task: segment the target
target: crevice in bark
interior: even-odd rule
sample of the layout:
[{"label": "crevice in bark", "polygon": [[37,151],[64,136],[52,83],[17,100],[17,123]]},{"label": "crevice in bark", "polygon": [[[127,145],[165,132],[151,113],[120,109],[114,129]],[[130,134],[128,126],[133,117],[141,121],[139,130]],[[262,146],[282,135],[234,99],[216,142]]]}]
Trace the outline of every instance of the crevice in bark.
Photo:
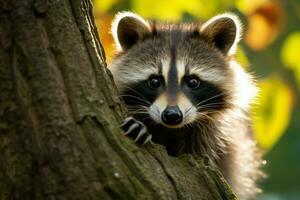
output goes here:
[{"label": "crevice in bark", "polygon": [[150,153],[157,162],[161,165],[163,170],[166,175],[167,178],[172,186],[174,191],[176,192],[176,196],[180,196],[180,194],[176,186],[176,182],[174,180],[172,176],[170,176],[165,166],[164,165],[164,164],[156,155],[151,153],[151,150]]}]

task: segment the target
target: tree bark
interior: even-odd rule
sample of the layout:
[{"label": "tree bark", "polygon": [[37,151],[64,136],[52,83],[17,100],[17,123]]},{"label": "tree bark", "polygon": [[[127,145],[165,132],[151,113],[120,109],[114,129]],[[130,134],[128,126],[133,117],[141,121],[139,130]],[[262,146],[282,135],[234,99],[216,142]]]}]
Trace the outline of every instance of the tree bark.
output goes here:
[{"label": "tree bark", "polygon": [[169,156],[161,145],[151,144],[141,148],[135,145],[128,139],[123,136],[119,126],[126,112],[119,98],[111,76],[106,67],[104,52],[99,39],[92,13],[91,0],[0,0],[0,145],[0,199],[43,199],[88,199],[195,199],[199,200],[236,199],[220,174],[209,163],[207,158],[184,155],[178,158]]}]

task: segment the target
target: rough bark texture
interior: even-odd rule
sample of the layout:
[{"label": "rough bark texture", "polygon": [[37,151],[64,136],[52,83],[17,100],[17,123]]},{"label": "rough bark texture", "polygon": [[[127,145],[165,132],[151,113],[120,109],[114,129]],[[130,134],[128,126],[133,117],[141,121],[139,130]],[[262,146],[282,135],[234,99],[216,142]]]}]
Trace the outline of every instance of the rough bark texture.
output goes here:
[{"label": "rough bark texture", "polygon": [[177,158],[168,156],[164,148],[158,145],[149,145],[144,148],[139,148],[123,136],[119,127],[122,117],[126,114],[120,101],[110,75],[105,68],[105,58],[94,22],[90,0],[0,0],[0,147],[0,199],[43,199],[88,199],[195,199],[200,200],[235,199],[230,189],[218,172],[211,168],[207,159],[203,157],[195,158],[187,155]]}]

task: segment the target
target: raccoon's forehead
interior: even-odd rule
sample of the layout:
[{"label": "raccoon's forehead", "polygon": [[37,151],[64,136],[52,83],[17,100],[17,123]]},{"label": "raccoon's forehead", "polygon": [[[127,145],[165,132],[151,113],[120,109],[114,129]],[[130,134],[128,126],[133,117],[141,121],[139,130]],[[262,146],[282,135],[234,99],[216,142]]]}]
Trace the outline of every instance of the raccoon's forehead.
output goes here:
[{"label": "raccoon's forehead", "polygon": [[225,62],[216,58],[212,57],[211,55],[199,54],[195,56],[181,50],[177,52],[176,59],[171,55],[166,54],[156,55],[149,55],[145,57],[136,56],[129,61],[127,56],[119,66],[119,72],[122,77],[128,75],[128,81],[134,82],[143,80],[147,79],[150,75],[156,74],[161,75],[167,79],[167,78],[172,67],[175,67],[177,72],[177,76],[180,80],[184,76],[193,74],[198,76],[200,79],[215,83],[218,83],[224,79],[225,79],[228,73],[228,69]]},{"label": "raccoon's forehead", "polygon": [[[201,79],[213,83],[219,84],[223,84],[226,80],[230,73],[227,63],[224,56],[214,49],[209,46],[204,42],[198,40],[196,41],[191,40],[183,43],[180,48],[176,47],[177,57],[177,65],[176,65],[178,69],[184,68],[184,75],[191,75],[189,74],[197,75]],[[182,76],[182,74],[178,73],[179,76]]]},{"label": "raccoon's forehead", "polygon": [[216,50],[212,48],[205,42],[200,40],[186,39],[183,34],[172,34],[164,33],[157,37],[148,39],[138,44],[124,54],[120,56],[112,63],[111,68],[114,72],[113,73],[117,77],[116,81],[121,83],[132,83],[142,81],[147,79],[154,74],[162,75],[167,80],[169,75],[173,75],[168,73],[172,67],[176,67],[176,74],[179,83],[183,76],[191,74],[197,75],[201,79],[217,84],[223,84],[226,80],[228,69],[224,57]]},{"label": "raccoon's forehead", "polygon": [[110,68],[115,76],[117,81],[121,80],[120,81],[128,83],[132,83],[141,81],[147,79],[150,75],[157,74],[161,74],[163,67],[163,63],[167,56],[164,52],[163,48],[158,48],[158,46],[153,44],[147,44],[153,42],[149,41],[144,44],[138,45],[129,51],[122,55],[117,57],[114,61],[110,66]]}]

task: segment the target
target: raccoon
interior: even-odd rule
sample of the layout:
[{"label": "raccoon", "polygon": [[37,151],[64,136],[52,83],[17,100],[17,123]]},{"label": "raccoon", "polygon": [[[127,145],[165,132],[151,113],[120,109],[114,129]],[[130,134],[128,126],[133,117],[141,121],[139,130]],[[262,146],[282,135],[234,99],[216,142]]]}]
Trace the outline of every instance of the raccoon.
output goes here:
[{"label": "raccoon", "polygon": [[242,30],[240,21],[236,15],[227,13],[216,16],[204,23],[170,23],[147,21],[137,14],[129,12],[122,12],[117,14],[112,24],[112,33],[118,53],[109,66],[121,96],[132,115],[121,124],[125,134],[139,144],[143,145],[150,141],[164,145],[170,155],[177,156],[181,154],[206,155],[220,170],[237,195],[239,199],[252,199],[261,191],[256,185],[256,181],[262,176],[261,168],[262,162],[261,155],[251,133],[251,122],[249,118],[249,107],[257,92],[254,80],[234,59],[237,46],[240,39]]}]

